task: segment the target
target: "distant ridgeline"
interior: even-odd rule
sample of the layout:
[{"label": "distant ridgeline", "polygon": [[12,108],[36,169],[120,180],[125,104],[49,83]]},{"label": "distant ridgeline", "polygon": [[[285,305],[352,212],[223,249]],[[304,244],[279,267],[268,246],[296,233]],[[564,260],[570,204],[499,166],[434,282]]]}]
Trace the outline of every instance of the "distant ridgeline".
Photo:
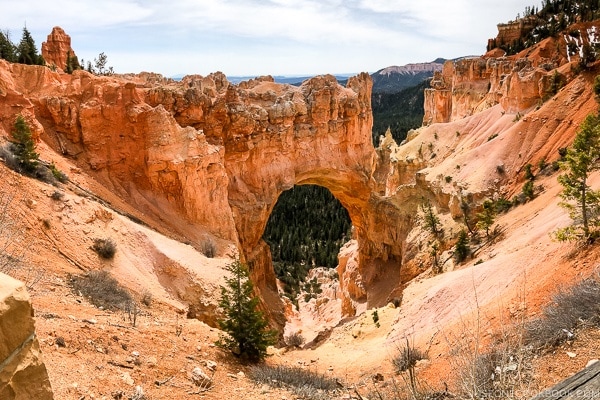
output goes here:
[{"label": "distant ridgeline", "polygon": [[292,300],[298,294],[299,286],[304,282],[309,269],[316,267],[324,267],[333,268],[337,267],[337,257],[340,248],[350,237],[351,222],[348,213],[326,188],[313,185],[301,185],[282,193],[277,202],[268,221],[263,238],[270,246],[275,271],[279,279],[286,285],[285,289],[286,293]]},{"label": "distant ridgeline", "polygon": [[398,144],[406,138],[408,130],[419,128],[422,124],[424,113],[424,90],[429,87],[429,82],[435,71],[441,71],[445,59],[437,59],[430,63],[410,64],[400,67],[396,66],[388,67],[378,71],[371,75],[373,82],[372,102],[373,122],[372,136],[374,146],[378,147],[380,138],[389,127],[393,137]]}]

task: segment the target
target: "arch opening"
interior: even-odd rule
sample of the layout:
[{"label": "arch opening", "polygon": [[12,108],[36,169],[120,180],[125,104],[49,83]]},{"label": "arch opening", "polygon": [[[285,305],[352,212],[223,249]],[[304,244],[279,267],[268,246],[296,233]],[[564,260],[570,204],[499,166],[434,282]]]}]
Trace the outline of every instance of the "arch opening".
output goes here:
[{"label": "arch opening", "polygon": [[341,248],[351,237],[352,222],[349,213],[327,188],[317,185],[297,185],[281,194],[271,212],[262,237],[269,246],[274,270],[282,290],[282,295],[288,298],[298,309],[300,298],[306,302],[321,293],[320,284],[316,277],[309,278],[309,272],[320,267],[332,280],[337,276],[335,269],[338,265],[338,254]]}]

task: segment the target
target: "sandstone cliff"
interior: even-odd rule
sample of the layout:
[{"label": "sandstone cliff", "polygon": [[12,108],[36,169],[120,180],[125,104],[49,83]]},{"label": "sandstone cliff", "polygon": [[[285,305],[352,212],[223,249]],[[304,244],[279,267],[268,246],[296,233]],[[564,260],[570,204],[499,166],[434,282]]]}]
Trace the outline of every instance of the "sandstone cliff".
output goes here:
[{"label": "sandstone cliff", "polygon": [[[366,288],[377,280],[395,278],[402,254],[402,225],[397,223],[398,208],[387,205],[373,189],[374,184],[375,152],[371,143],[370,78],[367,73],[351,78],[345,88],[339,85],[333,76],[314,77],[299,87],[276,84],[269,76],[232,86],[220,72],[207,77],[189,76],[179,83],[150,76],[99,77],[77,70],[71,75],[52,72],[48,69],[0,62],[2,81],[0,93],[5,98],[2,127],[7,137],[15,115],[22,112],[32,124],[36,134],[65,156],[75,158],[78,165],[136,209],[136,216],[153,226],[176,234],[200,248],[207,239],[223,244],[233,243],[240,249],[242,257],[251,265],[255,281],[274,309],[278,309],[278,296],[268,248],[261,238],[266,223],[280,193],[296,184],[317,184],[327,187],[349,211],[359,245],[359,270]],[[378,259],[395,267],[374,269]],[[367,291],[358,296],[363,303],[367,301]]]},{"label": "sandstone cliff", "polygon": [[35,332],[32,307],[24,284],[0,272],[0,361],[0,398],[7,400],[21,400],[30,399],[51,400],[53,396],[46,368],[43,362],[39,345]]},{"label": "sandstone cliff", "polygon": [[[500,104],[506,112],[513,113],[521,112],[538,106],[551,96],[581,68],[575,63],[580,62],[583,46],[596,44],[597,22],[574,24],[570,34],[546,39],[514,56],[504,57],[500,49],[494,49],[484,56],[445,62],[442,72],[436,72],[431,82],[431,88],[425,91],[425,109],[424,124],[456,121]],[[512,30],[514,34],[522,34],[522,30],[532,28],[522,22],[504,26],[500,24],[498,40],[511,40]]]}]

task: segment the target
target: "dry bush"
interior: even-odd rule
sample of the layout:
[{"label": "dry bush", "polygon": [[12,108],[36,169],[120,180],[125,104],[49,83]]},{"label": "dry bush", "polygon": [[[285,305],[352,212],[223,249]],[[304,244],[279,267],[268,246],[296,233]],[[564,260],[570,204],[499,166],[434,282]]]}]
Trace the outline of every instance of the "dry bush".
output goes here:
[{"label": "dry bush", "polygon": [[416,366],[417,361],[427,359],[427,353],[413,346],[415,345],[409,343],[407,339],[406,344],[400,347],[398,352],[396,356],[391,360],[397,372],[403,372],[412,369]]},{"label": "dry bush", "polygon": [[522,320],[517,326],[500,322],[501,330],[493,335],[491,342],[484,347],[481,335],[481,318],[478,311],[476,320],[473,326],[463,322],[463,328],[453,336],[446,339],[451,350],[451,363],[455,378],[455,384],[460,398],[477,399],[485,399],[522,400],[529,398],[532,367],[533,353],[530,347],[524,346],[524,324]]},{"label": "dry bush", "polygon": [[153,297],[151,292],[147,290],[143,292],[141,298],[141,303],[148,307],[150,307],[152,303]]},{"label": "dry bush", "polygon": [[201,252],[208,258],[214,258],[217,254],[217,247],[214,241],[210,238],[206,238],[201,244]]},{"label": "dry bush", "polygon": [[101,257],[105,259],[112,259],[116,252],[116,244],[111,238],[105,239],[96,238],[92,247],[92,251],[93,250]]},{"label": "dry bush", "polygon": [[294,332],[285,338],[285,342],[287,346],[300,348],[305,342],[305,338],[298,332]]},{"label": "dry bush", "polygon": [[52,193],[51,198],[52,200],[59,201],[63,199],[64,197],[64,193],[58,190],[56,190]]},{"label": "dry bush", "polygon": [[254,381],[274,387],[286,388],[291,390],[298,396],[304,399],[324,400],[332,398],[332,392],[338,388],[338,384],[336,379],[298,367],[291,367],[279,365],[275,366],[261,365],[256,365],[251,368],[249,372],[249,377]]},{"label": "dry bush", "polygon": [[566,341],[574,338],[578,327],[583,326],[600,326],[600,284],[597,279],[589,278],[568,289],[562,289],[554,296],[551,303],[543,309],[542,316],[527,323],[526,328],[526,342],[536,348],[549,348],[557,346]]},{"label": "dry bush", "polygon": [[130,306],[133,302],[131,294],[123,287],[106,271],[92,271],[78,276],[71,276],[69,282],[72,289],[77,293],[79,293],[85,297],[95,306],[110,310],[119,310],[130,311]]}]

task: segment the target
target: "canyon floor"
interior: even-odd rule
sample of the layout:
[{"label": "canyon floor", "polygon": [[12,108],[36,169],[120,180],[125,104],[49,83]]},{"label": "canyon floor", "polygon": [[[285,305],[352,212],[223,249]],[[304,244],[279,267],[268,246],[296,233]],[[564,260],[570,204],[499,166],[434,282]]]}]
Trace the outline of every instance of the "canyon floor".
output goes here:
[{"label": "canyon floor", "polygon": [[[176,399],[200,397],[211,399],[293,399],[295,394],[252,382],[248,377],[249,366],[241,364],[231,355],[214,346],[220,331],[194,319],[187,319],[183,305],[177,299],[177,285],[166,288],[159,283],[165,276],[178,277],[182,271],[148,265],[147,253],[171,254],[179,264],[196,268],[216,290],[205,294],[216,300],[221,268],[232,259],[224,256],[209,259],[186,245],[136,224],[80,191],[82,187],[101,194],[105,200],[119,204],[91,180],[58,158],[56,163],[70,174],[74,183],[60,188],[65,197],[59,201],[53,200],[54,187],[17,175],[1,166],[7,179],[2,180],[3,191],[14,194],[13,201],[26,226],[27,237],[36,238],[28,243],[26,258],[33,267],[21,267],[14,274],[28,284],[35,311],[37,332],[56,399],[108,399],[133,397],[138,385],[149,399]],[[417,365],[418,379],[433,390],[443,390],[445,382],[452,386],[456,373],[450,354],[459,341],[468,339],[476,327],[480,334],[482,351],[491,337],[506,327],[535,315],[557,289],[598,272],[599,256],[596,246],[583,248],[553,241],[549,234],[556,226],[569,221],[557,203],[558,187],[555,174],[538,180],[544,189],[537,198],[499,217],[496,222],[503,230],[502,237],[480,251],[474,259],[435,275],[426,267],[420,275],[406,286],[401,307],[384,306],[378,309],[379,327],[373,322],[371,310],[340,323],[320,345],[310,350],[271,349],[267,364],[297,366],[337,378],[341,382],[338,399],[389,391],[397,386],[404,392],[404,377],[395,372],[391,361],[407,338],[427,350],[428,358]],[[141,296],[142,286],[154,294],[150,306],[142,305],[134,328],[128,313],[99,310],[68,286],[68,274],[79,274],[86,268],[108,270],[135,293]],[[592,329],[585,332],[572,344],[535,358],[531,395],[582,369],[589,361],[600,356],[600,330]],[[114,261],[102,261],[88,248],[91,237],[109,233],[118,235],[119,249]],[[196,366],[212,374],[214,385],[205,391],[193,383],[190,375]],[[214,372],[206,368],[207,360],[217,363]],[[384,380],[373,379],[379,373]]]}]

